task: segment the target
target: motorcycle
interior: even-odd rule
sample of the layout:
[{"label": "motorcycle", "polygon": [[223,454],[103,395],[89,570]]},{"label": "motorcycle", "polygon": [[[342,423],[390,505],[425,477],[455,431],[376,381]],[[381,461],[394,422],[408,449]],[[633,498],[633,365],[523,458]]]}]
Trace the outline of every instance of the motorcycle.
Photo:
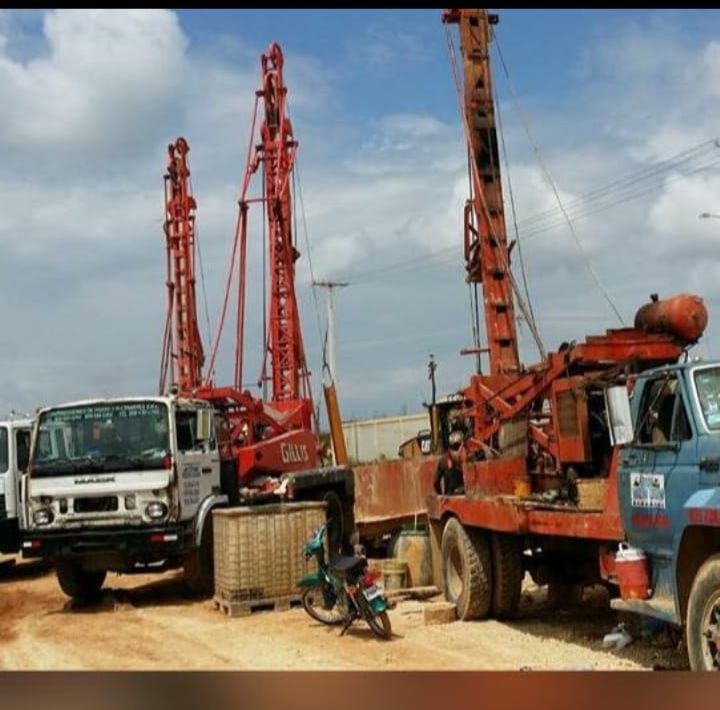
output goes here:
[{"label": "motorcycle", "polygon": [[363,619],[378,638],[389,639],[392,635],[391,623],[386,610],[391,606],[384,593],[382,585],[378,583],[380,572],[368,569],[367,558],[358,556],[336,556],[326,563],[324,539],[326,525],[321,525],[310,540],[304,544],[305,559],[315,556],[319,570],[305,576],[297,583],[302,589],[302,606],[309,616],[319,622],[329,626],[342,625],[341,637],[357,618]]}]

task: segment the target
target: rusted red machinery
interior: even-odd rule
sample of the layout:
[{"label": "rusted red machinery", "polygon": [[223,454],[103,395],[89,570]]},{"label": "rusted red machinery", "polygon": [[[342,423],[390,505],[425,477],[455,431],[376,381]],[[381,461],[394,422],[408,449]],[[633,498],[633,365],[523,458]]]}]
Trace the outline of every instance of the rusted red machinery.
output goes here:
[{"label": "rusted red machinery", "polygon": [[[623,530],[615,483],[617,472],[617,451],[609,441],[604,391],[608,384],[647,369],[675,362],[702,334],[708,317],[701,299],[685,294],[663,301],[656,299],[639,310],[633,328],[616,328],[567,343],[528,368],[519,363],[514,308],[523,299],[512,276],[504,217],[490,60],[492,29],[498,18],[486,10],[450,9],[442,13],[455,68],[454,45],[449,25],[459,26],[463,82],[456,77],[461,113],[469,149],[472,192],[465,209],[465,255],[468,281],[482,284],[489,362],[489,372],[476,372],[461,393],[461,416],[454,421],[465,437],[464,494],[430,496],[429,513],[434,531],[436,567],[451,564],[440,552],[447,536],[460,539],[458,530],[447,531],[447,521],[454,517],[474,537],[491,534],[493,565],[500,567],[495,578],[497,603],[491,610],[500,615],[510,613],[519,596],[520,539],[536,539],[536,559],[524,562],[544,581],[571,580],[568,550],[577,550],[577,565],[592,564],[573,540],[622,540]],[[605,482],[602,504],[593,510],[582,510],[577,499],[577,485],[584,480]],[[460,613],[474,616],[479,611],[468,602]]]},{"label": "rusted red machinery", "polygon": [[[191,189],[187,142],[182,137],[170,145],[165,178],[168,309],[164,334],[160,386],[161,393],[169,386],[168,372],[180,395],[208,400],[224,414],[227,430],[218,433],[236,464],[240,485],[272,493],[280,486],[278,475],[319,469],[320,451],[295,291],[295,262],[299,257],[292,230],[292,177],[297,147],[287,109],[287,89],[283,80],[283,55],[279,44],[272,44],[261,57],[262,85],[256,93],[246,167],[243,174],[238,217],[218,327],[204,377],[202,373],[205,359],[197,318],[195,204]],[[269,293],[268,334],[260,379],[271,379],[272,391],[268,402],[243,389],[244,328],[247,273],[248,214],[253,203],[264,209],[268,232]],[[215,384],[216,361],[233,289],[236,293],[235,364],[233,385],[223,387]],[[260,169],[263,175],[261,196],[250,197],[251,178]]]},{"label": "rusted red machinery", "polygon": [[[553,487],[553,478],[562,479],[572,467],[578,475],[608,470],[608,452],[592,444],[587,420],[602,409],[602,384],[624,374],[676,361],[688,345],[698,340],[708,320],[702,300],[685,294],[666,301],[655,300],[639,310],[635,327],[614,329],[565,344],[538,364],[526,368],[519,363],[513,301],[522,298],[513,280],[505,226],[492,85],[489,59],[491,27],[498,19],[486,10],[445,10],[442,21],[459,26],[465,89],[460,98],[469,150],[473,193],[465,208],[465,252],[468,281],[482,283],[490,372],[474,374],[462,393],[467,404],[466,414],[471,424],[466,445],[470,454],[483,459],[490,476],[484,487],[489,491],[499,485],[498,492],[509,492],[519,476],[532,476],[533,488]],[[508,460],[517,462],[508,468]]]}]

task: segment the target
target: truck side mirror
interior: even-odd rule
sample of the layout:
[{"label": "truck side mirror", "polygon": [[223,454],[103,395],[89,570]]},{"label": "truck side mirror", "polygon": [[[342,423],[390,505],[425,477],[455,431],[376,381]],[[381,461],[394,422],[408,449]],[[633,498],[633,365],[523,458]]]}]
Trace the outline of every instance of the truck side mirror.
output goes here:
[{"label": "truck side mirror", "polygon": [[606,414],[607,416],[610,439],[612,445],[621,445],[631,443],[634,439],[634,432],[628,393],[626,386],[622,385],[608,387],[605,391]]}]

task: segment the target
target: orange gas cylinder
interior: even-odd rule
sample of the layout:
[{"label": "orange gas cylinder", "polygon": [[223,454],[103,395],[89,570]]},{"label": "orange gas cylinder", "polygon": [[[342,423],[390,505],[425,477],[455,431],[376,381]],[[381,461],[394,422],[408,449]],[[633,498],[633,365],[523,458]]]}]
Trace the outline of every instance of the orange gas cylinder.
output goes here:
[{"label": "orange gas cylinder", "polygon": [[707,324],[708,316],[707,311],[702,299],[696,296],[688,294],[680,294],[667,299],[659,300],[655,293],[651,302],[642,306],[637,312],[635,318],[635,328],[651,333],[662,333],[670,335],[685,343],[694,343],[701,337]]}]

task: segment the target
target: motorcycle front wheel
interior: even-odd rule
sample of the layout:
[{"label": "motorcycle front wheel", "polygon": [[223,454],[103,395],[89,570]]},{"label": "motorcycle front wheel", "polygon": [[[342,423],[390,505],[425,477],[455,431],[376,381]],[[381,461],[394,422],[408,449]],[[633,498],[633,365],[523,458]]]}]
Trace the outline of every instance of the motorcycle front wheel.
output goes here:
[{"label": "motorcycle front wheel", "polygon": [[327,609],[323,593],[323,589],[319,586],[304,589],[301,599],[303,608],[310,617],[323,624],[332,626],[341,624],[346,621],[348,613],[346,609],[341,605],[340,600],[336,598],[332,606]]},{"label": "motorcycle front wheel", "polygon": [[370,614],[367,616],[366,620],[373,633],[379,638],[386,640],[390,639],[392,635],[391,623],[386,611],[376,615]]}]

